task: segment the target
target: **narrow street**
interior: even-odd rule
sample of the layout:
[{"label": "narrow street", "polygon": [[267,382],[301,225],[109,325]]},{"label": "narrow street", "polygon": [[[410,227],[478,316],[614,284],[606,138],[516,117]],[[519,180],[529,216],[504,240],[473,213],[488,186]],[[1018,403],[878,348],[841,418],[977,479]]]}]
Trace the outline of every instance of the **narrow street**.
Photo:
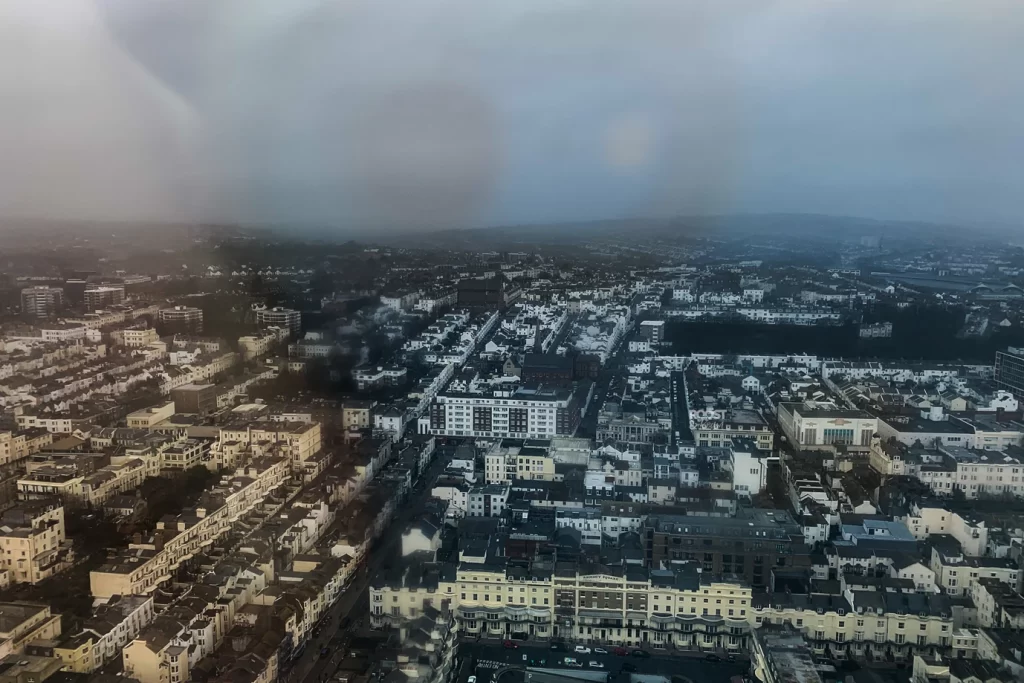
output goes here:
[{"label": "narrow street", "polygon": [[619,341],[601,370],[593,390],[593,394],[590,404],[581,419],[580,425],[576,433],[576,437],[595,438],[599,411],[607,399],[607,393],[615,377],[622,372],[625,349],[629,348],[627,340],[631,332],[630,329]]},{"label": "narrow street", "polygon": [[[411,521],[422,513],[424,505],[429,497],[432,483],[448,464],[447,459],[442,453],[438,454],[428,469],[419,479],[410,496],[399,508],[398,514],[378,541],[368,552],[368,558],[363,570],[356,574],[348,587],[327,613],[321,634],[308,640],[303,653],[291,666],[291,671],[283,678],[289,683],[316,683],[327,680],[337,669],[344,656],[344,645],[352,633],[369,615],[368,588],[370,581],[378,571],[395,560],[400,549],[402,533]],[[346,618],[350,619],[345,629],[341,629],[341,624]],[[322,658],[320,653],[325,647],[327,651]]]}]

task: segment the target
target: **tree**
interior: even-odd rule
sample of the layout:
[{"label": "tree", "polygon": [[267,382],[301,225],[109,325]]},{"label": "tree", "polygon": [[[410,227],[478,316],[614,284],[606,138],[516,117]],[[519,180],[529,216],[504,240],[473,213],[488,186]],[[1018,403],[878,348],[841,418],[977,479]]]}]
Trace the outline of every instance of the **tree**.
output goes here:
[{"label": "tree", "polygon": [[248,290],[250,295],[254,297],[262,297],[265,292],[264,282],[262,276],[257,273],[250,278]]}]

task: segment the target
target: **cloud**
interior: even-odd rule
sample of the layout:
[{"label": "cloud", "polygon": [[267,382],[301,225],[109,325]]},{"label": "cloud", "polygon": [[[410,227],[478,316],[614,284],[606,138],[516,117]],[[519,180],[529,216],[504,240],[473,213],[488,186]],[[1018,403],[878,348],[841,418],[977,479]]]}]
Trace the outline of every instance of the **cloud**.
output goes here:
[{"label": "cloud", "polygon": [[1024,207],[1024,120],[1024,83],[1015,72],[1024,58],[1024,5],[1014,0],[981,2],[772,0],[688,3],[647,0],[526,0],[512,4],[466,0],[61,0],[7,0],[0,5],[0,172],[0,216],[233,221],[352,231],[444,227],[651,214],[798,211],[941,220],[1017,221]]}]

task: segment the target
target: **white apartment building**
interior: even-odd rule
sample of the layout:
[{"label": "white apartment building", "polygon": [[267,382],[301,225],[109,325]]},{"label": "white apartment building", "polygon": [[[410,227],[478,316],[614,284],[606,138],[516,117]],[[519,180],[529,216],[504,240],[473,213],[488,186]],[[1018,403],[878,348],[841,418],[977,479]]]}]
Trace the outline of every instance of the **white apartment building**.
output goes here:
[{"label": "white apartment building", "polygon": [[115,596],[96,609],[92,617],[83,623],[83,632],[92,636],[92,668],[83,673],[94,671],[116,658],[121,657],[123,649],[138,636],[141,631],[152,622],[155,617],[154,601],[152,596]]},{"label": "white apartment building", "polygon": [[425,295],[416,302],[414,306],[414,310],[432,313],[441,307],[454,305],[457,301],[457,293],[454,291],[442,294],[431,294]]},{"label": "white apartment building", "polygon": [[602,517],[600,508],[585,508],[581,509],[567,508],[558,508],[556,512],[555,524],[557,528],[573,528],[581,533],[581,544],[601,546],[603,533],[602,528]]},{"label": "white apartment building", "polygon": [[407,367],[399,366],[378,366],[374,367],[360,367],[353,369],[352,376],[359,390],[367,390],[382,386],[397,386],[405,382],[408,375]]},{"label": "white apartment building", "polygon": [[421,292],[417,291],[398,293],[391,295],[381,295],[380,301],[382,305],[398,312],[411,309],[421,297]]},{"label": "white apartment building", "polygon": [[145,329],[126,329],[122,331],[124,345],[128,347],[142,347],[160,340],[155,328],[147,328]]},{"label": "white apartment building", "polygon": [[46,342],[66,343],[72,341],[85,338],[87,329],[85,326],[65,322],[63,323],[54,323],[45,325],[39,327],[41,339]]},{"label": "white apartment building", "polygon": [[505,508],[510,490],[509,484],[490,484],[482,486],[473,487],[469,492],[467,498],[467,515],[471,517],[500,517]]},{"label": "white apartment building", "polygon": [[[749,440],[732,439],[731,458],[725,465],[726,469],[731,470],[733,478],[733,490],[739,496],[752,497],[760,493],[766,485],[768,467],[769,461],[778,459],[770,457],[770,453],[756,448]],[[684,485],[690,481],[688,475],[685,480],[680,483]]]},{"label": "white apartment building", "polygon": [[430,433],[437,435],[503,438],[552,438],[556,436],[573,436],[580,421],[580,408],[571,390],[541,386],[538,390],[519,389],[515,393],[504,395],[499,391],[492,394],[445,394],[437,396],[430,406]]},{"label": "white apartment building", "polygon": [[260,307],[255,307],[254,311],[257,326],[262,328],[274,326],[284,328],[288,330],[291,337],[297,337],[301,328],[301,315],[300,311],[279,307],[270,308]]},{"label": "white apartment building", "polygon": [[895,519],[905,524],[916,540],[925,540],[933,535],[946,534],[950,535],[960,543],[965,555],[969,557],[979,557],[985,554],[988,543],[989,531],[983,520],[972,520],[958,513],[938,507],[915,507],[904,516]]},{"label": "white apartment building", "polygon": [[1013,561],[1005,559],[965,556],[962,551],[934,546],[932,552],[929,567],[934,573],[936,584],[943,588],[948,595],[956,597],[970,595],[972,588],[980,578],[995,579],[1015,589],[1017,588],[1021,571]]},{"label": "white apartment building", "polygon": [[203,331],[203,312],[200,308],[179,305],[171,308],[161,309],[158,314],[158,320],[174,330],[181,331],[186,331],[198,334]]},{"label": "white apartment building", "polygon": [[894,473],[915,477],[939,495],[951,495],[958,488],[967,499],[975,499],[982,495],[1010,494],[1019,497],[1024,497],[1024,458],[1003,452],[973,450],[956,447],[940,447],[936,451],[912,452],[899,461],[893,460]]}]

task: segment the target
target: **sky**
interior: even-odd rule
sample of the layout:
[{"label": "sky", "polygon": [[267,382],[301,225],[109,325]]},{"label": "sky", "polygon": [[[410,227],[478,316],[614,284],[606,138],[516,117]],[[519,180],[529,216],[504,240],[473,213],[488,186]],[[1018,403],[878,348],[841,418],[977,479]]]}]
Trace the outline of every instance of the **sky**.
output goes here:
[{"label": "sky", "polygon": [[814,213],[949,223],[1020,225],[1024,210],[1024,4],[1019,0],[514,0],[59,0],[0,0],[0,217],[246,223],[353,233],[654,216],[775,212]]}]

